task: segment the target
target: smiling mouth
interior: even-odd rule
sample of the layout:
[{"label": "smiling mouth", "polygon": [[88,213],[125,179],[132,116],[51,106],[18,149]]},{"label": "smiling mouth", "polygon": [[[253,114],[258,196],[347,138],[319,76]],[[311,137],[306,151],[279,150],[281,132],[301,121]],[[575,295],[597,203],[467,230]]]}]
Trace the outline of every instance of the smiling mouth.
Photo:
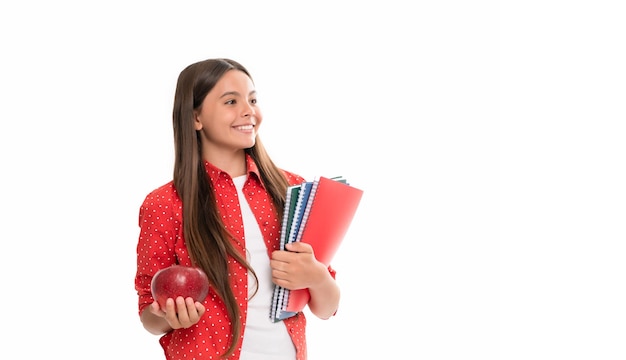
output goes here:
[{"label": "smiling mouth", "polygon": [[243,125],[239,126],[236,126],[235,129],[244,131],[248,130],[252,130],[254,129],[254,125]]}]

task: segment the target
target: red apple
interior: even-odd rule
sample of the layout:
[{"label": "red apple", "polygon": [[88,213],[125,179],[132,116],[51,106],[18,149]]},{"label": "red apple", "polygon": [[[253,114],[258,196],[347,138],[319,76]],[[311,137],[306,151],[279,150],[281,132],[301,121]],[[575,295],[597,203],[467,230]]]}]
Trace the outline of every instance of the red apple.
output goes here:
[{"label": "red apple", "polygon": [[209,283],[207,275],[201,269],[194,267],[190,267],[179,265],[174,265],[159,270],[154,276],[151,282],[151,289],[153,298],[159,303],[160,307],[164,308],[167,299],[170,298],[176,299],[179,295],[185,298],[190,297],[197,301],[202,302],[208,294],[209,288]]}]

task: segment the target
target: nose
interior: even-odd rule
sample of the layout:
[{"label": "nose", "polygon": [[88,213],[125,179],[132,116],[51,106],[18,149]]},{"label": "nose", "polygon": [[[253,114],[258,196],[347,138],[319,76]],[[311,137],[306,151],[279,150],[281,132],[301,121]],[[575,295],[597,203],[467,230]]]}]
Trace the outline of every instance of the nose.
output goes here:
[{"label": "nose", "polygon": [[243,107],[242,112],[242,116],[244,117],[248,117],[255,114],[255,110],[253,106],[250,105],[252,104],[246,103]]}]

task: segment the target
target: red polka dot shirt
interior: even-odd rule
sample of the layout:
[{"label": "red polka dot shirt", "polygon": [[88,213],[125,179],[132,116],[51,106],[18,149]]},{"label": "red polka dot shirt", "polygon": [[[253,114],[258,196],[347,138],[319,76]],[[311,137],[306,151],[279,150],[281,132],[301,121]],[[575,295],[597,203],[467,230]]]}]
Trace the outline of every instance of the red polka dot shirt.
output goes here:
[{"label": "red polka dot shirt", "polygon": [[[158,270],[176,264],[191,266],[191,261],[184,241],[182,221],[182,203],[174,187],[171,181],[148,194],[140,207],[139,216],[140,233],[137,248],[137,271],[134,284],[138,294],[139,313],[154,301],[150,288],[151,279]],[[230,323],[224,304],[211,289],[204,303],[207,310],[198,323],[187,329],[177,329],[164,334],[159,341],[163,349],[167,360],[182,359],[221,359],[219,355],[224,354],[231,340]],[[280,223],[269,195],[265,190],[260,180],[258,169],[251,157],[247,156],[248,179],[244,185],[243,191],[260,227],[270,258],[272,251],[279,249]],[[236,189],[231,177],[226,173],[206,161],[206,169],[216,193],[216,200],[223,222],[231,234],[237,235],[237,242],[245,247],[243,223]],[[231,258],[229,264],[234,293],[240,307],[242,326],[245,327],[248,290],[247,286],[248,276],[244,267]],[[305,315],[301,313],[283,321],[296,348],[297,360],[306,360]],[[290,184],[299,184],[305,180],[299,176],[284,170]],[[239,356],[243,337],[243,333],[238,342],[237,351],[228,359],[237,360]],[[334,270],[329,268],[334,277]],[[233,243],[242,250],[241,246]]]}]

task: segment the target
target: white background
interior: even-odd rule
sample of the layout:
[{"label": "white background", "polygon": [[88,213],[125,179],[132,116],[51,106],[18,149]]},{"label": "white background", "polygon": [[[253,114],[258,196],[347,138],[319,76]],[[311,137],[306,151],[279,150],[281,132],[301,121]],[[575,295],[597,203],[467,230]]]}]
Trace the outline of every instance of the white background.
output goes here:
[{"label": "white background", "polygon": [[0,304],[3,335],[0,358],[13,359],[161,359],[157,337],[148,334],[139,323],[133,282],[139,206],[147,192],[171,179],[173,150],[171,112],[176,76],[187,64],[210,57],[230,57],[243,63],[253,73],[265,119],[260,135],[277,164],[307,177],[343,175],[365,192],[360,209],[333,263],[344,295],[339,313],[328,322],[309,317],[309,359],[622,359],[626,358],[624,227],[626,211],[625,132],[626,59],[624,14],[617,1],[424,1],[381,1],[101,1],[55,1],[3,2],[0,6],[0,140],[2,168],[2,293]]}]

